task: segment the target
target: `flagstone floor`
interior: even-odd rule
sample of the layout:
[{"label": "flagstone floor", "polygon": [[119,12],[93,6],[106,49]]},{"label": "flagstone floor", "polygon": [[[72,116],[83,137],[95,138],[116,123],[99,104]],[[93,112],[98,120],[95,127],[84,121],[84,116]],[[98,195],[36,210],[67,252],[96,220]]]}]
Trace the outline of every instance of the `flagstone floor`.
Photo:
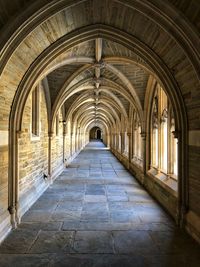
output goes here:
[{"label": "flagstone floor", "polygon": [[185,233],[178,229],[174,222],[151,196],[140,186],[136,180],[121,164],[101,142],[90,142],[86,147],[69,166],[46,191],[23,217],[18,229],[12,231],[0,247],[0,267],[35,267],[39,266],[60,267],[132,267],[169,267],[193,267],[200,266],[200,246]]}]

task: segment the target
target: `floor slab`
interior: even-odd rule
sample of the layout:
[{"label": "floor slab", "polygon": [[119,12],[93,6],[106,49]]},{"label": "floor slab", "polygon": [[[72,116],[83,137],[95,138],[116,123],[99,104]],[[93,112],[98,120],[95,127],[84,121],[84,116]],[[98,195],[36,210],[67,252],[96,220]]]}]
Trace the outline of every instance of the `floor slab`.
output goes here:
[{"label": "floor slab", "polygon": [[200,267],[200,246],[184,232],[179,230],[172,219],[136,180],[101,142],[90,142],[86,147],[62,173],[23,217],[18,229],[11,232],[0,247],[0,267],[7,267],[47,267],[69,267],[163,267]]}]

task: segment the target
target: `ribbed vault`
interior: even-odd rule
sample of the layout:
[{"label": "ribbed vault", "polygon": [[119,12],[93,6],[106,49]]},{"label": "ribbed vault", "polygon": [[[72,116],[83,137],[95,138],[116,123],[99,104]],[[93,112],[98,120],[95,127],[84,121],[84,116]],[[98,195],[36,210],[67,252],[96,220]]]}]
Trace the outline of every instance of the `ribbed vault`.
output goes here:
[{"label": "ribbed vault", "polygon": [[[196,5],[196,13],[186,12],[188,1],[128,0],[47,0],[19,0],[13,2],[13,6],[4,3],[0,13],[1,18],[0,27],[2,43],[0,45],[0,97],[2,109],[2,121],[1,130],[8,131],[9,141],[7,145],[9,149],[7,157],[12,168],[8,168],[8,203],[12,224],[16,224],[18,213],[19,191],[19,149],[22,135],[28,132],[30,128],[24,130],[24,116],[28,116],[26,104],[35,88],[41,87],[44,93],[47,117],[48,161],[48,174],[52,178],[53,153],[58,147],[62,152],[56,158],[62,158],[62,165],[65,161],[64,152],[68,151],[71,159],[80,148],[86,143],[90,130],[96,127],[100,127],[104,143],[112,148],[121,146],[120,157],[125,156],[129,163],[133,163],[133,145],[135,125],[143,138],[142,151],[142,178],[150,169],[151,142],[150,138],[151,131],[152,107],[156,98],[154,94],[156,86],[163,89],[170,103],[171,114],[174,125],[173,132],[179,141],[178,150],[179,165],[178,170],[179,177],[176,203],[178,212],[177,219],[183,221],[189,202],[188,166],[188,139],[189,131],[199,130],[199,109],[200,99],[199,95],[200,81],[199,22],[200,6]],[[63,140],[52,148],[52,144],[58,140],[59,128],[62,128]],[[200,214],[194,198],[190,198],[191,203]],[[192,180],[191,190],[198,191]],[[159,121],[165,120],[164,115]],[[70,145],[66,148],[67,141]]]},{"label": "ribbed vault", "polygon": [[[87,117],[91,118],[90,123],[96,123],[103,119],[113,127],[109,130],[114,132],[119,125],[122,117],[126,120],[129,115],[129,109],[131,105],[134,110],[138,111],[141,117],[144,115],[142,111],[144,103],[145,92],[150,71],[143,67],[142,64],[139,65],[130,59],[124,57],[125,52],[120,58],[119,54],[121,50],[128,53],[127,49],[119,45],[118,50],[116,43],[109,42],[109,47],[107,40],[102,38],[97,38],[91,41],[82,43],[71,49],[73,56],[77,61],[72,60],[67,62],[60,62],[57,67],[53,66],[54,70],[47,74],[46,78],[48,85],[52,108],[51,113],[52,118],[55,117],[57,110],[64,107],[66,116],[65,117],[66,122],[71,117],[74,124],[74,132],[76,123],[80,128]],[[117,57],[111,57],[115,49]],[[87,57],[83,59],[85,53]]]}]

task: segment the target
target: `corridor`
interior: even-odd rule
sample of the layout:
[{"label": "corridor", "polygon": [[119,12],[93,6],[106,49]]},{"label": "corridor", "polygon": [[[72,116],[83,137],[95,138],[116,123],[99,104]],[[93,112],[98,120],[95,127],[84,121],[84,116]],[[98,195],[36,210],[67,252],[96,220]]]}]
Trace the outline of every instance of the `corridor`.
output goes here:
[{"label": "corridor", "polygon": [[47,190],[23,217],[18,229],[14,230],[0,246],[0,267],[11,267],[35,266],[57,266],[73,267],[84,266],[88,267],[113,266],[133,267],[142,266],[171,266],[192,267],[199,266],[200,260],[200,250],[196,243],[187,234],[183,233],[177,228],[172,220],[138,183],[102,143],[92,141],[85,148],[70,165]]}]

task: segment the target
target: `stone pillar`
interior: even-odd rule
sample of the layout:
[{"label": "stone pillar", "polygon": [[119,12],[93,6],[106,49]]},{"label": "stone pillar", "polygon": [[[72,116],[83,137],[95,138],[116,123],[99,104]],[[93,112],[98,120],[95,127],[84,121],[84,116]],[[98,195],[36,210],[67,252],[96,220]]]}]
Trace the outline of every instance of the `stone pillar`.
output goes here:
[{"label": "stone pillar", "polygon": [[113,133],[111,133],[110,138],[110,143],[112,150],[114,148],[113,145]]},{"label": "stone pillar", "polygon": [[70,144],[70,154],[71,158],[73,154],[73,143],[72,145],[73,139],[73,134],[71,131]]},{"label": "stone pillar", "polygon": [[79,150],[82,149],[83,145],[83,135],[81,131],[79,131]]},{"label": "stone pillar", "polygon": [[11,169],[10,176],[12,178],[9,182],[9,205],[8,210],[10,214],[10,218],[12,227],[14,230],[20,222],[21,220],[19,213],[19,140],[21,137],[22,131],[16,131],[16,132],[12,141],[12,145],[13,145],[12,149],[13,157],[13,166],[10,166]]},{"label": "stone pillar", "polygon": [[185,180],[185,176],[183,179],[182,174],[182,168],[186,167],[184,165],[183,167],[181,163],[182,161],[182,153],[186,152],[181,150],[183,149],[183,146],[180,133],[179,131],[173,131],[174,138],[177,139],[178,151],[178,178],[179,176],[178,183],[178,200],[177,217],[176,221],[178,222],[176,223],[182,227],[184,227],[185,223],[185,219],[188,207],[187,206],[187,193],[188,195],[187,189],[187,185]]},{"label": "stone pillar", "polygon": [[17,156],[17,160],[15,166],[15,171],[16,175],[15,177],[16,181],[15,186],[15,214],[14,212],[15,216],[15,228],[17,224],[20,224],[21,220],[21,218],[19,212],[19,140],[22,136],[22,131],[18,131],[17,134],[16,151]]},{"label": "stone pillar", "polygon": [[140,133],[142,140],[141,149],[142,149],[141,153],[143,161],[143,172],[145,176],[146,172],[146,134],[145,132],[141,132],[141,135]]},{"label": "stone pillar", "polygon": [[16,185],[18,182],[18,132],[16,132],[14,136],[15,136],[15,140],[12,140],[12,150],[13,156],[12,154],[13,160],[13,166],[9,166],[10,170],[9,169],[10,173],[9,178],[11,178],[9,181],[9,200],[8,198],[9,203],[8,210],[10,214],[10,220],[12,228],[14,229],[17,227],[16,216],[16,211],[18,208],[18,204],[16,207]]},{"label": "stone pillar", "polygon": [[51,184],[53,183],[52,178],[52,152],[51,154],[52,146],[52,142],[54,133],[53,132],[49,132],[48,135],[49,142],[48,143],[49,147],[48,145],[48,174],[50,178],[50,182]]},{"label": "stone pillar", "polygon": [[121,139],[121,154],[125,153],[124,152],[124,133],[120,133]]},{"label": "stone pillar", "polygon": [[10,214],[11,223],[12,229],[16,229],[17,228],[17,224],[15,218],[15,216],[16,208],[14,204],[12,206],[11,204],[8,208],[8,210]]},{"label": "stone pillar", "polygon": [[128,154],[129,163],[131,163],[132,157],[132,137],[131,139],[132,135],[131,133],[127,133],[129,145],[129,149]]},{"label": "stone pillar", "polygon": [[10,137],[9,141],[11,145],[9,147],[9,154],[10,156],[9,161],[13,162],[12,163],[8,170],[9,171],[8,182],[8,210],[10,214],[10,222],[13,229],[17,228],[16,227],[16,223],[15,214],[16,210],[15,201],[15,196],[16,178],[16,162],[18,162],[18,139],[17,132],[13,131],[11,135],[11,132],[9,137]]},{"label": "stone pillar", "polygon": [[73,147],[74,149],[74,153],[78,152],[77,151],[77,133],[74,133],[73,139],[74,143]]},{"label": "stone pillar", "polygon": [[63,163],[65,163],[65,158],[66,160],[65,153],[66,139],[66,125],[63,125]]}]

